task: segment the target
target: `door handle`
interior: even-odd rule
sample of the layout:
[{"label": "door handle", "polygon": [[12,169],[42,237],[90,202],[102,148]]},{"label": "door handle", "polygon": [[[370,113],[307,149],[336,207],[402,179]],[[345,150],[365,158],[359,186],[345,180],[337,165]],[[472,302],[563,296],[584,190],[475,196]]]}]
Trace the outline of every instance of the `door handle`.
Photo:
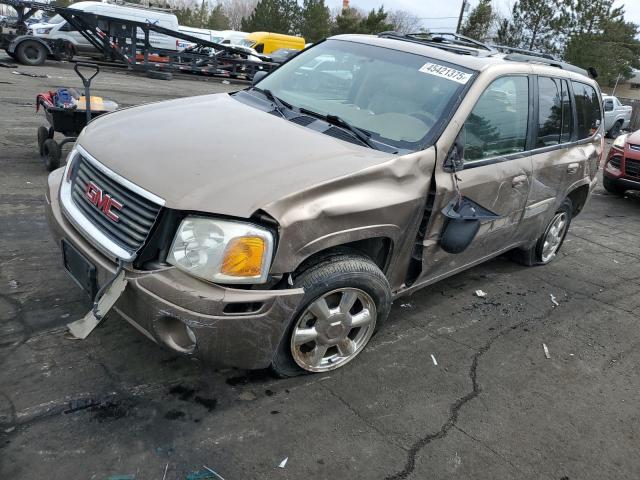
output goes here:
[{"label": "door handle", "polygon": [[568,165],[567,170],[568,173],[573,174],[577,172],[579,168],[579,163],[572,163]]},{"label": "door handle", "polygon": [[512,187],[515,188],[519,187],[526,183],[528,178],[527,175],[519,175],[512,178]]}]

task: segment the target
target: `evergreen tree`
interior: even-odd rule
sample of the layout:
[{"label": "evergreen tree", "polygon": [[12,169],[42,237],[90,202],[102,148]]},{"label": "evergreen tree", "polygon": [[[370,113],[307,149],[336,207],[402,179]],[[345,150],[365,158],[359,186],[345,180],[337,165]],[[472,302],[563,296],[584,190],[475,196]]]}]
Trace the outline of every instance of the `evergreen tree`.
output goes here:
[{"label": "evergreen tree", "polygon": [[260,0],[250,16],[242,20],[242,29],[248,32],[263,31],[286,34],[298,34],[300,25],[301,10],[296,0]]},{"label": "evergreen tree", "polygon": [[638,25],[624,21],[623,17],[620,15],[611,19],[602,21],[599,27],[601,31],[594,33],[585,33],[572,35],[567,45],[564,56],[565,60],[582,68],[594,67],[598,73],[598,82],[604,86],[613,86],[619,75],[624,79],[632,78],[632,68],[640,68],[640,41],[635,38],[638,33]]},{"label": "evergreen tree", "polygon": [[376,34],[385,31],[393,30],[394,25],[387,21],[388,14],[384,11],[384,7],[382,5],[378,10],[372,9],[370,13],[360,22],[360,33],[371,34]]},{"label": "evergreen tree", "polygon": [[332,30],[332,34],[334,35],[350,33],[359,33],[360,24],[362,20],[362,16],[358,10],[354,8],[348,8],[342,10],[340,14],[336,16]]},{"label": "evergreen tree", "polygon": [[301,16],[301,21],[300,32],[307,42],[316,42],[330,35],[331,26],[331,17],[329,9],[325,4],[324,0],[304,0]]},{"label": "evergreen tree", "polygon": [[205,28],[213,30],[226,30],[230,28],[229,20],[225,14],[223,8],[222,4],[217,4],[209,13],[208,17],[205,24]]},{"label": "evergreen tree", "polygon": [[511,19],[502,22],[498,30],[497,39],[499,43],[509,46],[548,53],[557,53],[563,49],[557,33],[566,29],[566,18],[560,5],[554,0],[516,0],[513,7]]},{"label": "evergreen tree", "polygon": [[491,0],[480,0],[480,2],[472,11],[460,31],[461,34],[474,39],[482,41],[486,39],[489,35],[489,31],[494,20],[494,15],[492,7]]}]

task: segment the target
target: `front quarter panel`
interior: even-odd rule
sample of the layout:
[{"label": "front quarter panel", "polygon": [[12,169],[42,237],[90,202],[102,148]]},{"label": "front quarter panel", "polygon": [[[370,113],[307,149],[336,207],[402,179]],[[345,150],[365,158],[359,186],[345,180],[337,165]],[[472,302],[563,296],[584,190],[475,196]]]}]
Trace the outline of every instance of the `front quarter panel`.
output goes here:
[{"label": "front quarter panel", "polygon": [[396,289],[402,284],[410,256],[435,164],[435,147],[426,150],[397,157],[383,163],[317,186],[292,194],[266,206],[264,210],[277,220],[280,226],[278,247],[271,269],[272,273],[286,273],[294,271],[309,256],[335,246],[369,238],[384,237],[391,240],[393,253],[386,272],[392,287]]}]

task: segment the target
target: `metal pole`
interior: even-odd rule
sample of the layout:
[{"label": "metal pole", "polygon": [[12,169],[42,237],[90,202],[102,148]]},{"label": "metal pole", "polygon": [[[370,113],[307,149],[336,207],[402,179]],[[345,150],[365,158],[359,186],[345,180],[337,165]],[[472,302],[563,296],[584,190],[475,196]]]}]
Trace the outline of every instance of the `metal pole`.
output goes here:
[{"label": "metal pole", "polygon": [[460,13],[456,30],[456,33],[459,33],[462,25],[462,22],[466,6],[466,0],[463,0],[462,3]]},{"label": "metal pole", "polygon": [[613,89],[612,96],[615,96],[615,93],[621,74],[618,74],[615,84]]}]

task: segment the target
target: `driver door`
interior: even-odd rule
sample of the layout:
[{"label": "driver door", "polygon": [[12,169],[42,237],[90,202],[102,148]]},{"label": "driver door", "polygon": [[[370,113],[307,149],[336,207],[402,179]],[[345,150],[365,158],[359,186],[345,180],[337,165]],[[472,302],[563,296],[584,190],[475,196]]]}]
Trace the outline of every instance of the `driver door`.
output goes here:
[{"label": "driver door", "polygon": [[[513,75],[500,77],[491,82],[480,96],[461,129],[456,140],[456,147],[461,156],[462,170],[453,173],[441,164],[437,168],[435,177],[436,185],[436,195],[430,224],[424,240],[422,277],[423,281],[435,280],[464,269],[507,249],[512,245],[523,216],[532,181],[532,162],[528,150],[532,110],[530,101],[531,89],[531,78],[527,75]],[[472,241],[464,251],[455,254],[444,251],[440,243],[447,220],[442,211],[448,203],[457,198],[458,188],[461,195],[496,215],[494,218],[480,220],[480,226]]]}]

